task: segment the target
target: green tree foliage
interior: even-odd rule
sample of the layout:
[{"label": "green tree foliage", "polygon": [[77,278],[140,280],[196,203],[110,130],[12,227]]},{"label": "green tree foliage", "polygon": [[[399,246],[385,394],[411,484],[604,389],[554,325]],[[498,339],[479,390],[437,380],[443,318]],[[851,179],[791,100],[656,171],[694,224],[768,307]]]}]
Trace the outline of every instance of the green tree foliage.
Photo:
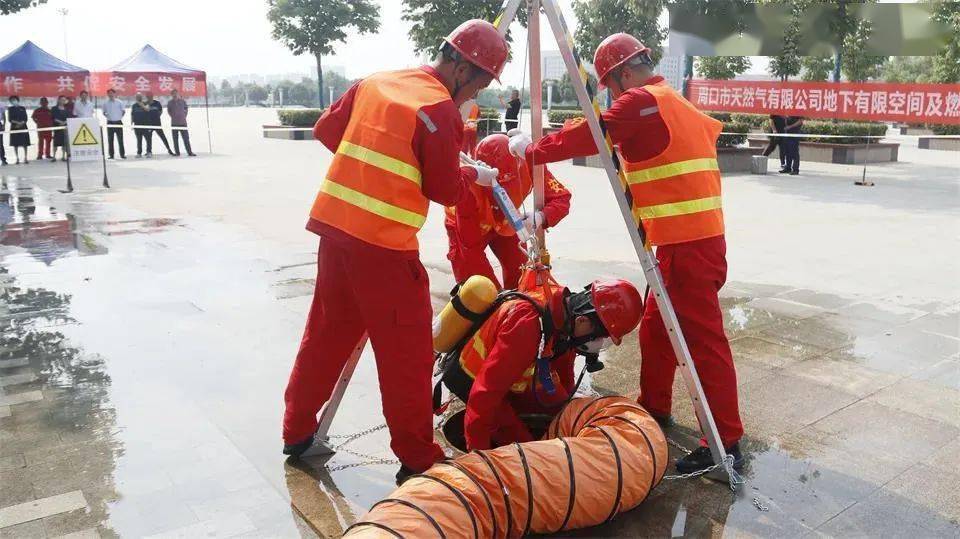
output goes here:
[{"label": "green tree foliage", "polygon": [[802,70],[801,79],[804,81],[827,81],[834,67],[834,58],[827,56],[803,56],[800,61]]},{"label": "green tree foliage", "polygon": [[940,1],[934,9],[934,19],[948,25],[952,30],[952,38],[940,53],[933,57],[933,78],[936,82],[945,83],[960,82],[960,1]]},{"label": "green tree foliage", "polygon": [[748,70],[751,64],[749,57],[735,56],[713,56],[711,57],[697,57],[695,64],[696,70],[700,77],[707,79],[720,80],[727,80],[732,79]]},{"label": "green tree foliage", "polygon": [[614,33],[623,32],[631,34],[653,50],[653,59],[659,60],[662,52],[661,44],[666,35],[666,29],[660,27],[657,21],[667,2],[661,0],[574,0],[572,7],[579,23],[575,31],[575,42],[582,59],[591,63],[596,48],[603,39]]},{"label": "green tree foliage", "polygon": [[799,44],[801,36],[801,20],[806,2],[794,0],[791,4],[791,17],[783,35],[783,47],[780,55],[771,58],[768,68],[769,73],[785,82],[789,77],[798,75],[801,70],[801,57],[799,53]]},{"label": "green tree foliage", "polygon": [[379,15],[379,5],[371,0],[267,0],[268,6],[267,16],[273,27],[272,36],[283,43],[296,55],[309,54],[314,56],[317,65],[319,102],[322,109],[324,105],[324,95],[321,59],[323,55],[330,55],[334,50],[334,45],[345,40],[347,31],[352,28],[361,34],[376,32],[380,28]]},{"label": "green tree foliage", "polygon": [[46,3],[47,0],[0,0],[0,14],[6,15],[18,12],[24,9]]},{"label": "green tree foliage", "polygon": [[881,78],[887,82],[912,83],[921,82],[919,83],[932,82],[933,74],[933,57],[925,56],[904,56],[900,57],[894,57],[882,66]]},{"label": "green tree foliage", "polygon": [[[413,23],[409,32],[415,52],[433,54],[448,34],[464,21],[472,19],[482,19],[493,22],[500,13],[503,0],[402,0],[404,5],[402,19]],[[526,11],[522,5],[515,18],[524,25],[526,21]]]},{"label": "green tree foliage", "polygon": [[868,21],[860,21],[852,32],[847,35],[843,42],[843,49],[844,53],[841,60],[841,70],[848,80],[859,82],[880,77],[882,67],[888,58],[884,56],[875,56],[866,54],[866,45],[872,33],[872,24]]}]

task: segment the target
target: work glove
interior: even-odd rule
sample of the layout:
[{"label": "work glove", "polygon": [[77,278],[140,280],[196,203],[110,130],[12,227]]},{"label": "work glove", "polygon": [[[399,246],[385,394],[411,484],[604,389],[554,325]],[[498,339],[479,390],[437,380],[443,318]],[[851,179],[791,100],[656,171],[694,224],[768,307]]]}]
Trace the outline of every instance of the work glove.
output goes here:
[{"label": "work glove", "polygon": [[532,230],[538,230],[545,225],[545,218],[542,211],[537,211],[527,212],[525,211],[522,216],[522,220],[525,226]]},{"label": "work glove", "polygon": [[510,138],[508,144],[509,152],[513,155],[521,159],[525,159],[527,148],[532,144],[532,140],[529,134],[522,132],[520,129],[516,128],[507,132],[507,134]]},{"label": "work glove", "polygon": [[486,187],[492,186],[493,182],[498,176],[499,172],[497,168],[492,168],[483,164],[479,164],[475,165],[469,165],[476,170],[477,176],[476,183],[481,186]]}]

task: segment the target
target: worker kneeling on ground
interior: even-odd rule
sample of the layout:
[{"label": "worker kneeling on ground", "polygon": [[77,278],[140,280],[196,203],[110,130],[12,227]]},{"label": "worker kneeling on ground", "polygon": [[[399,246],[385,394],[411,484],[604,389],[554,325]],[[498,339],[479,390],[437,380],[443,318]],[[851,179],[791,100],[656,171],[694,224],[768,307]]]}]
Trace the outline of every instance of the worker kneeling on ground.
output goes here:
[{"label": "worker kneeling on ground", "polygon": [[[656,247],[656,258],[725,449],[734,457],[734,469],[739,469],[743,462],[738,443],[744,432],[739,413],[735,367],[724,329],[718,294],[726,279],[727,267],[720,176],[715,145],[723,124],[705,115],[653,73],[654,64],[647,47],[631,35],[620,33],[607,37],[597,48],[594,59],[600,85],[610,89],[615,101],[602,116],[609,135],[621,156],[634,217],[643,224],[649,243]],[[640,329],[641,371],[641,405],[663,424],[669,424],[676,359],[656,301],[650,293]],[[598,153],[587,122],[569,122],[561,131],[543,137],[534,144],[525,133],[514,134],[510,141],[511,151],[539,164]],[[704,439],[699,448],[677,462],[677,469],[683,474],[711,467],[713,459]]]},{"label": "worker kneeling on ground", "polygon": [[[503,291],[496,300],[500,303],[475,333],[464,341],[462,347],[441,357],[442,382],[466,404],[464,432],[467,450],[488,449],[510,443],[531,441],[535,438],[519,416],[523,414],[556,414],[576,390],[574,382],[574,362],[576,355],[584,355],[589,363],[598,361],[597,354],[611,341],[619,346],[623,337],[638,326],[643,309],[641,295],[632,284],[623,280],[597,280],[583,290],[573,293],[549,279],[545,285],[520,287],[531,292]],[[529,273],[524,278],[536,279],[536,275]]]},{"label": "worker kneeling on ground", "polygon": [[[469,195],[463,198],[459,204],[447,208],[445,223],[449,241],[448,255],[457,282],[463,282],[472,275],[483,275],[498,284],[498,288],[513,289],[517,287],[526,255],[510,222],[497,205],[490,187],[472,183]],[[509,138],[502,134],[494,134],[484,138],[476,148],[476,159],[499,170],[498,181],[518,209],[533,190],[532,168],[524,161],[519,160],[509,152]],[[571,193],[545,168],[544,172],[545,204],[542,213],[532,210],[524,214],[524,221],[530,230],[553,227],[569,213]],[[501,264],[503,277],[501,288],[485,251],[489,247]]]}]

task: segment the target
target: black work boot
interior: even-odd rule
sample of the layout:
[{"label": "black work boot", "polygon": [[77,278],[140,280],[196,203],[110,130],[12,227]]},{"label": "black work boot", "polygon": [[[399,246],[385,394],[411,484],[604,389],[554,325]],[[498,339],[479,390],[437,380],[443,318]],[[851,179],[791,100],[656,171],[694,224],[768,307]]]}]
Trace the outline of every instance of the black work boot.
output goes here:
[{"label": "black work boot", "polygon": [[401,486],[409,477],[418,473],[402,464],[395,476],[397,486]]},{"label": "black work boot", "polygon": [[661,428],[664,431],[675,426],[675,421],[672,415],[661,416],[652,414],[651,415]]},{"label": "black work boot", "polygon": [[297,459],[305,452],[313,446],[314,440],[314,434],[302,441],[291,444],[284,444],[282,453]]},{"label": "black work boot", "polygon": [[[714,464],[712,456],[709,447],[701,446],[691,453],[676,461],[676,468],[679,473],[684,474],[692,473],[706,469]],[[734,459],[733,464],[733,468],[739,471],[743,465],[743,457],[740,451],[738,443],[726,449],[727,454],[732,455]]]}]

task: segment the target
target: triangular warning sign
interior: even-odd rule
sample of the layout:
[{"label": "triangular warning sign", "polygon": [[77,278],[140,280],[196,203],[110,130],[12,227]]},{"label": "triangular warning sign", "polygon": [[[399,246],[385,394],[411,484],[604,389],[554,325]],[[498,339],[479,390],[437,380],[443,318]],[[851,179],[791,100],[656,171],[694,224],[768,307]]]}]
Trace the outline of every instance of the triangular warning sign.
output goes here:
[{"label": "triangular warning sign", "polygon": [[79,145],[95,145],[100,144],[90,129],[88,128],[87,124],[81,124],[80,127],[71,144],[76,146]]}]

